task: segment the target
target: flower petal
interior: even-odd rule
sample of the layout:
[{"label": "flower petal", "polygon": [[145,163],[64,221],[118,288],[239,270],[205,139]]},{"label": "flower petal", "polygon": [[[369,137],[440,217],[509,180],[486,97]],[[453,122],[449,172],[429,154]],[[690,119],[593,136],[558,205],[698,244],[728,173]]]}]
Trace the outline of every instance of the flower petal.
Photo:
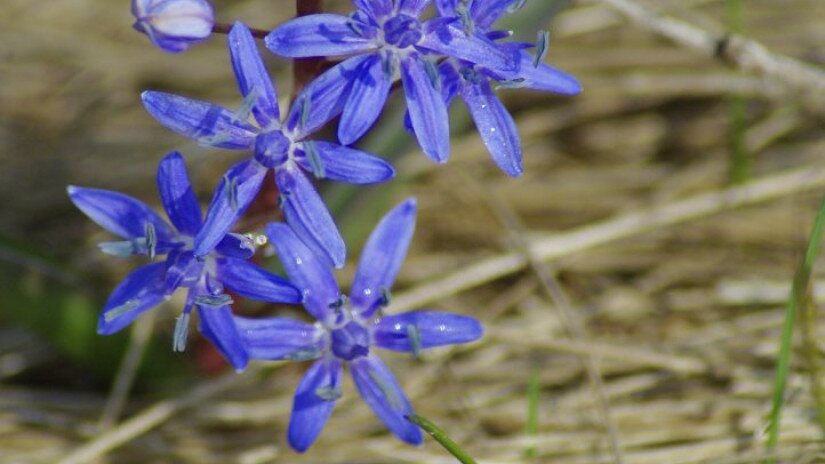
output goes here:
[{"label": "flower petal", "polygon": [[291,447],[300,453],[306,451],[317,438],[332,412],[336,402],[333,396],[328,396],[340,391],[342,363],[335,359],[328,358],[316,361],[304,375],[296,390],[288,430],[288,441]]},{"label": "flower petal", "polygon": [[422,13],[427,7],[430,4],[431,0],[400,0],[399,5],[399,11],[409,14],[416,17]]},{"label": "flower petal", "polygon": [[244,297],[256,300],[279,303],[300,303],[302,299],[301,291],[285,279],[256,265],[244,260],[227,257],[216,258],[217,270],[217,277],[227,288]]},{"label": "flower petal", "polygon": [[172,152],[165,157],[160,162],[157,175],[158,188],[163,205],[170,220],[181,233],[193,236],[199,231],[202,223],[201,209],[197,199],[192,189],[185,161],[179,152]]},{"label": "flower petal", "polygon": [[234,165],[223,177],[217,187],[212,199],[202,228],[196,236],[194,252],[196,256],[204,256],[215,248],[253,200],[259,191],[265,175],[268,170],[253,160],[245,160]]},{"label": "flower petal", "polygon": [[514,177],[520,176],[523,172],[521,147],[516,125],[513,119],[507,110],[496,96],[488,80],[484,79],[477,83],[464,85],[461,94],[467,106],[484,143],[497,165],[507,174]]},{"label": "flower petal", "polygon": [[268,127],[271,123],[280,123],[280,117],[277,94],[274,84],[264,65],[251,32],[246,25],[237,21],[228,34],[228,45],[234,73],[241,93],[245,98],[254,93],[254,104],[251,111],[261,127]]},{"label": "flower petal", "polygon": [[352,0],[356,8],[364,12],[373,20],[375,20],[386,17],[392,13],[393,6],[391,0]]},{"label": "flower petal", "polygon": [[431,311],[413,311],[396,315],[384,316],[376,325],[373,332],[375,344],[383,348],[395,351],[410,352],[415,352],[421,349],[453,344],[466,343],[479,339],[483,334],[483,329],[479,321],[471,317],[450,313]]},{"label": "flower petal", "polygon": [[285,124],[289,130],[294,132],[294,139],[299,140],[314,132],[339,114],[344,107],[352,81],[356,75],[356,70],[370,55],[347,59],[327,70],[303,89],[292,105]]},{"label": "flower petal", "polygon": [[470,10],[470,14],[475,26],[484,30],[488,29],[500,18],[507,12],[507,9],[514,0],[474,0],[471,5]]},{"label": "flower petal", "polygon": [[416,445],[422,443],[423,439],[420,429],[404,417],[413,414],[413,409],[396,379],[386,365],[377,356],[371,355],[364,357],[358,358],[350,362],[350,368],[353,379],[362,397],[378,417],[397,437],[406,442]]},{"label": "flower petal", "polygon": [[458,0],[436,0],[435,4],[438,12],[440,16],[445,17],[451,17],[456,16],[455,10],[458,4]]},{"label": "flower petal", "polygon": [[319,358],[323,353],[323,341],[317,328],[313,325],[287,318],[245,318],[236,316],[235,321],[247,350],[252,359],[277,360],[289,359],[295,361],[301,361]]},{"label": "flower petal", "polygon": [[573,76],[543,63],[539,64],[539,67],[534,66],[533,57],[528,51],[521,50],[519,54],[520,64],[517,72],[506,76],[513,80],[517,79],[521,80],[520,84],[524,87],[536,90],[551,92],[567,95],[575,95],[581,92],[582,88],[577,79]]},{"label": "flower petal", "polygon": [[[281,24],[266,36],[265,41],[266,47],[275,54],[280,56],[294,58],[338,56],[364,53],[377,49],[376,44],[356,33],[349,17],[335,14],[314,14],[299,17]],[[360,23],[358,27],[365,27]]]},{"label": "flower petal", "polygon": [[253,146],[257,129],[234,113],[220,106],[205,102],[162,92],[146,91],[140,95],[147,111],[161,124],[171,130],[194,140],[204,145],[230,149],[246,149]]},{"label": "flower petal", "polygon": [[343,266],[346,256],[346,248],[343,240],[326,206],[312,184],[300,170],[295,167],[289,166],[284,169],[279,169],[276,173],[276,182],[282,195],[283,201],[282,206],[286,221],[310,249],[319,255],[328,259],[334,267],[339,268]]},{"label": "flower petal", "polygon": [[198,305],[198,311],[200,319],[200,331],[221,353],[237,372],[245,369],[249,360],[249,355],[241,338],[239,330],[235,323],[231,307],[227,305],[219,307],[209,307]]},{"label": "flower petal", "polygon": [[215,248],[216,252],[224,256],[246,260],[252,257],[255,253],[256,249],[256,245],[251,237],[236,233],[227,233]]},{"label": "flower petal", "polygon": [[303,304],[306,310],[316,319],[323,322],[333,316],[331,306],[340,300],[340,292],[336,281],[328,264],[324,259],[319,257],[304,244],[290,227],[282,223],[271,223],[266,228],[266,233],[274,247],[287,274],[292,284],[299,288],[303,296]]},{"label": "flower petal", "polygon": [[353,79],[348,98],[344,107],[342,117],[338,129],[338,139],[344,145],[350,145],[363,136],[379,117],[384,107],[391,85],[391,76],[387,76],[383,68],[382,59],[379,55],[373,54],[367,58],[357,70],[357,76]]},{"label": "flower petal", "polygon": [[518,59],[515,53],[505,47],[501,47],[479,32],[472,35],[468,35],[457,20],[453,19],[436,18],[425,23],[426,33],[418,44],[418,46],[437,53],[461,59],[478,65],[497,70],[512,71],[516,70],[518,65]]},{"label": "flower petal", "polygon": [[195,284],[200,277],[203,269],[203,262],[195,258],[191,251],[185,251],[181,252],[176,250],[169,253],[166,260],[166,264],[165,293],[170,296],[177,288],[186,284]]},{"label": "flower petal", "polygon": [[434,87],[430,78],[417,54],[412,54],[401,62],[401,75],[411,122],[418,141],[425,154],[433,160],[439,163],[445,163],[449,155],[449,123],[446,105],[440,94]]},{"label": "flower petal", "polygon": [[[327,142],[316,141],[311,143],[315,145],[323,171],[323,178],[354,184],[366,184],[383,182],[393,177],[395,172],[392,166],[382,159],[359,150]],[[314,172],[312,164],[305,155],[295,158],[301,167],[307,171]]]},{"label": "flower petal", "polygon": [[99,317],[97,332],[102,335],[109,335],[121,330],[135,320],[139,315],[163,301],[166,297],[165,288],[166,262],[157,262],[139,267],[124,278],[111,294]]},{"label": "flower petal", "polygon": [[108,231],[123,238],[131,239],[146,236],[146,224],[153,224],[157,239],[161,241],[173,241],[176,235],[170,226],[156,213],[144,203],[130,196],[116,192],[107,190],[69,186],[67,190],[71,201],[85,214],[96,223]]},{"label": "flower petal", "polygon": [[416,212],[416,200],[411,198],[397,206],[386,215],[382,219],[371,234],[362,252],[351,289],[351,299],[353,307],[365,318],[371,317],[374,312],[384,301],[384,293],[391,288],[405,257],[415,228]]}]

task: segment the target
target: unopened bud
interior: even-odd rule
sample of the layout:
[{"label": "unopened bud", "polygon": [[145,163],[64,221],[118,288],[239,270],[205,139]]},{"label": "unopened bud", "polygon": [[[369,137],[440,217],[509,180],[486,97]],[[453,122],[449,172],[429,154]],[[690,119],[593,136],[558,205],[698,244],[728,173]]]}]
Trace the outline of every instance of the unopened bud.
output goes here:
[{"label": "unopened bud", "polygon": [[156,46],[168,52],[175,53],[183,52],[193,44],[204,40],[211,34],[214,21],[214,14],[212,6],[205,0],[132,0],[132,12],[136,19],[133,27],[140,32],[145,33]]}]

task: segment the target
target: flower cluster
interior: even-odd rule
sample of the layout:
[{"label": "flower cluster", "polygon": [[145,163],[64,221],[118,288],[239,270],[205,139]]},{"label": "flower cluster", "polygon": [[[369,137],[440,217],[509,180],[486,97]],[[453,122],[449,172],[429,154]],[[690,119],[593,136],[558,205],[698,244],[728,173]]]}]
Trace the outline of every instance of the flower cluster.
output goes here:
[{"label": "flower cluster", "polygon": [[[518,176],[523,170],[520,143],[514,120],[494,92],[495,87],[521,87],[564,94],[579,93],[579,84],[573,77],[542,63],[547,44],[541,40],[534,56],[530,44],[504,41],[511,34],[493,28],[495,21],[524,2],[517,0],[436,0],[434,17],[426,17],[431,0],[353,0],[355,10],[348,16],[324,13],[299,17],[278,26],[265,36],[265,45],[273,54],[289,58],[342,57],[305,87],[282,117],[275,85],[266,70],[251,30],[240,22],[228,29],[229,56],[241,96],[238,110],[199,100],[152,90],[142,93],[144,107],[160,124],[203,145],[246,152],[250,156],[232,166],[220,179],[204,216],[194,194],[182,155],[174,151],[159,162],[157,188],[170,224],[137,199],[116,192],[71,186],[67,191],[74,204],[97,224],[123,240],[100,243],[102,252],[117,256],[144,255],[150,262],[134,270],[113,290],[100,315],[98,333],[111,334],[123,329],[145,311],[170,298],[177,289],[187,289],[184,307],[176,324],[172,348],[184,351],[192,309],[197,309],[200,330],[238,371],[252,359],[314,361],[297,387],[288,433],[290,446],[304,452],[318,436],[341,394],[342,368],[347,364],[360,394],[382,422],[399,438],[414,445],[422,441],[421,431],[405,418],[414,412],[396,379],[374,352],[375,347],[418,354],[425,348],[470,342],[482,336],[481,324],[471,317],[427,310],[388,315],[391,288],[411,242],[416,216],[416,200],[407,200],[388,213],[373,231],[363,251],[349,297],[341,293],[332,272],[346,263],[346,245],[312,180],[326,179],[353,184],[383,183],[396,175],[392,166],[379,157],[348,146],[360,139],[378,119],[395,82],[400,81],[407,107],[406,125],[428,157],[442,164],[449,156],[448,106],[459,96],[465,103],[494,161],[507,175]],[[135,26],[163,50],[177,53],[227,27],[215,25],[213,8],[204,0],[132,0]],[[263,234],[232,232],[236,224],[259,195],[266,175],[273,172],[285,223],[271,222]],[[245,318],[232,313],[233,295],[271,303],[302,304],[313,323],[279,317]],[[288,275],[283,278],[253,263],[257,249],[269,241]],[[317,140],[312,135],[338,116],[337,142]]]}]

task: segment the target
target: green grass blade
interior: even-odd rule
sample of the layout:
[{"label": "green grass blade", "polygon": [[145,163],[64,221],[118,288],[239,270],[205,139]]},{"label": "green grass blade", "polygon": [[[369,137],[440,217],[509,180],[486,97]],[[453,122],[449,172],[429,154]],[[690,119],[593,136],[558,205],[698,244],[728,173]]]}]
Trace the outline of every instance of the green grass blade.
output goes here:
[{"label": "green grass blade", "polygon": [[476,464],[476,461],[456,443],[440,428],[432,422],[424,417],[414,414],[406,417],[410,421],[421,428],[436,440],[462,464]]},{"label": "green grass blade", "polygon": [[[809,240],[805,254],[795,274],[790,298],[784,320],[775,376],[773,400],[768,427],[768,438],[765,447],[770,451],[775,449],[778,441],[782,408],[789,370],[793,333],[796,316],[798,309],[807,303],[806,299],[809,294],[807,290],[810,284],[810,277],[814,262],[820,250],[820,243],[823,227],[825,227],[825,197],[823,197]],[[774,462],[770,460],[766,462]]]}]

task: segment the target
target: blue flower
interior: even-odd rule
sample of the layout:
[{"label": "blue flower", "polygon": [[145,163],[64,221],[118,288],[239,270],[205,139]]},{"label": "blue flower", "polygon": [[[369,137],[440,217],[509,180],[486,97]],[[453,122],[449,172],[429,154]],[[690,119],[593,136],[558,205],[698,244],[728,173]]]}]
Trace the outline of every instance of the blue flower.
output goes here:
[{"label": "blue flower", "polygon": [[440,57],[454,57],[494,69],[515,70],[517,63],[516,55],[510,50],[498,46],[483,34],[466,32],[455,18],[437,18],[422,22],[419,17],[431,0],[354,0],[357,9],[350,17],[333,14],[318,14],[299,17],[280,25],[266,37],[267,48],[275,54],[294,58],[320,56],[354,56],[337,65],[354,71],[341,74],[349,83],[338,133],[339,141],[348,145],[363,135],[379,116],[399,68],[413,127],[422,150],[435,162],[444,163],[449,155],[449,124],[446,106],[438,91],[440,84],[435,63]]},{"label": "blue flower", "polygon": [[[542,63],[537,63],[535,58],[525,50],[531,45],[519,43],[506,43],[499,46],[514,51],[520,63],[516,70],[510,71],[491,68],[482,64],[454,58],[446,59],[438,66],[442,85],[442,95],[448,106],[456,96],[460,96],[469,110],[484,143],[497,165],[510,176],[519,176],[523,171],[521,145],[514,120],[493,91],[490,81],[500,81],[506,86],[532,89],[570,95],[579,93],[581,88],[577,80],[572,76]],[[509,32],[491,30],[491,26],[518,0],[475,0],[469,3],[461,0],[436,0],[436,6],[442,16],[455,18],[466,27],[495,40],[509,36]],[[415,130],[409,119],[405,122],[409,130]]]},{"label": "blue flower", "polygon": [[257,125],[247,122],[247,114],[238,114],[215,104],[159,92],[148,91],[141,94],[145,107],[160,123],[174,131],[208,145],[231,149],[251,149],[255,157],[236,164],[225,174],[216,191],[202,230],[195,238],[195,254],[202,257],[215,247],[228,229],[247,208],[259,191],[266,173],[272,168],[280,192],[286,221],[313,250],[328,258],[337,267],[343,266],[345,259],[345,245],[329,213],[311,182],[301,170],[309,171],[317,177],[357,184],[382,182],[395,175],[392,166],[379,158],[360,151],[328,142],[304,140],[311,134],[339,113],[343,102],[341,73],[352,71],[346,66],[329,71],[305,87],[282,124],[275,88],[265,69],[249,29],[241,23],[235,23],[228,37],[231,60],[239,87]]},{"label": "blue flower", "polygon": [[112,292],[99,317],[98,334],[109,335],[125,328],[142,313],[168,299],[177,288],[188,288],[185,307],[176,327],[173,348],[181,352],[185,346],[189,315],[193,307],[198,307],[201,331],[217,347],[236,369],[244,369],[249,358],[232,317],[230,297],[223,292],[225,287],[239,295],[256,300],[284,303],[298,303],[302,300],[300,291],[286,280],[247,261],[254,254],[255,244],[247,237],[231,233],[221,238],[214,252],[198,257],[193,252],[194,238],[208,226],[202,221],[200,207],[191,187],[184,160],[178,152],[172,152],[159,163],[157,182],[162,203],[173,226],[170,225],[144,203],[132,197],[113,191],[72,186],[68,187],[68,194],[75,205],[97,224],[125,240],[99,244],[102,251],[116,256],[147,255],[153,262],[156,255],[167,255],[165,260],[143,265],[128,275]]},{"label": "blue flower", "polygon": [[132,13],[136,20],[133,27],[140,32],[145,33],[156,46],[168,52],[175,53],[183,52],[193,44],[204,40],[211,34],[214,23],[214,14],[211,5],[205,0],[132,0]]},{"label": "blue flower", "polygon": [[300,381],[296,392],[288,432],[288,441],[296,451],[305,451],[317,438],[341,394],[342,366],[348,363],[355,384],[363,398],[383,423],[402,440],[414,444],[422,442],[420,430],[403,416],[413,414],[412,407],[392,373],[373,351],[374,347],[417,354],[422,349],[444,345],[470,342],[481,337],[483,330],[478,321],[467,316],[431,311],[416,311],[375,318],[379,308],[388,304],[390,288],[403,261],[413,233],[416,210],[415,201],[411,199],[401,204],[383,218],[368,240],[358,266],[349,298],[341,293],[330,268],[313,254],[284,224],[269,224],[267,231],[290,278],[303,292],[305,308],[318,322],[311,324],[285,318],[250,319],[235,317],[247,350],[253,359],[290,360],[316,360]]}]

